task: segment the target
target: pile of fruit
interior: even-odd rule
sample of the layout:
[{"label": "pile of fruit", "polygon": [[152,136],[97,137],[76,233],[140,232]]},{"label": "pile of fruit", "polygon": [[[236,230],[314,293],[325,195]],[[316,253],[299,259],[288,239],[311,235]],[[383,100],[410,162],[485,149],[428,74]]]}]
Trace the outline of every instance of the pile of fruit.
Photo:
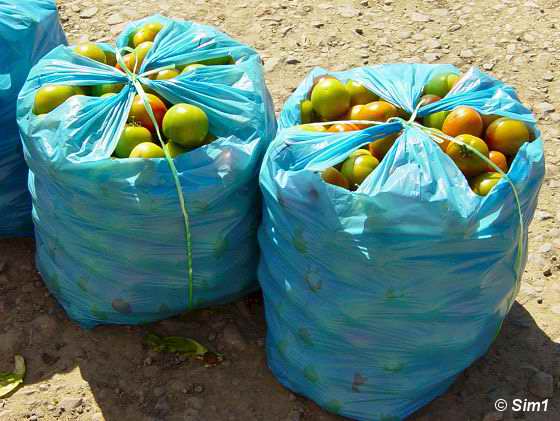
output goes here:
[{"label": "pile of fruit", "polygon": [[[473,152],[468,146],[475,149],[506,173],[517,152],[523,143],[531,141],[533,137],[530,129],[524,122],[494,115],[482,115],[474,109],[466,106],[460,106],[450,111],[440,111],[415,120],[417,122],[432,129],[440,147],[455,163],[468,180],[472,189],[476,194],[486,196],[502,176],[499,172]],[[410,118],[405,111],[382,99],[358,82],[349,79],[345,84],[331,76],[324,76],[317,79],[311,90],[309,98],[302,101],[300,105],[302,130],[325,132],[345,132],[361,130],[370,126],[362,121],[385,122],[393,117]],[[368,175],[375,170],[401,133],[396,133],[372,142],[364,148],[356,150],[341,163],[322,172],[323,179],[328,183],[355,191]],[[424,87],[423,94],[419,101],[422,106],[441,100],[461,78],[452,72],[435,75]],[[457,143],[438,137],[438,133],[457,138]],[[331,125],[323,123],[334,122]],[[361,122],[351,123],[352,120]]]},{"label": "pile of fruit", "polygon": [[[170,104],[146,86],[147,98],[160,131],[165,139],[165,144],[161,147],[157,138],[156,129],[140,95],[135,96],[130,111],[127,124],[124,128],[113,154],[114,158],[161,158],[165,156],[164,148],[172,158],[182,153],[210,143],[216,138],[209,133],[209,123],[207,114],[199,107],[187,103]],[[124,84],[104,84],[92,86],[56,85],[44,85],[37,91],[32,113],[39,116],[51,112],[72,96],[83,95],[108,98],[116,95],[124,88]],[[132,52],[122,56],[122,62],[130,72],[137,73],[146,56],[154,44],[154,40],[163,27],[162,23],[149,23],[130,35],[129,44]],[[201,67],[215,65],[227,65],[235,63],[231,57],[225,56],[184,64],[150,73],[145,76],[153,80],[165,80],[175,78]],[[73,48],[74,53],[117,69],[123,71],[114,52],[105,50],[95,43],[82,43]]]}]

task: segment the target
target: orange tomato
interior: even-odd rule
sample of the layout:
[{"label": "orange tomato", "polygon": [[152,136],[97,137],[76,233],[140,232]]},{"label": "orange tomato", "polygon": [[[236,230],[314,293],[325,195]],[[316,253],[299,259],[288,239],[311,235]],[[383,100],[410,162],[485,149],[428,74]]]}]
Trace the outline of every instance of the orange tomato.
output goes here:
[{"label": "orange tomato", "polygon": [[[156,133],[155,127],[146,110],[143,102],[140,96],[136,95],[132,104],[129,115],[129,121],[138,123],[152,132],[152,133]],[[152,94],[146,94],[161,132],[162,128],[162,121],[165,114],[167,112],[167,108],[162,100],[158,97]]]},{"label": "orange tomato", "polygon": [[483,121],[481,116],[477,111],[472,108],[464,106],[461,106],[454,109],[445,119],[443,123],[442,130],[444,133],[450,136],[456,136],[464,134],[468,134],[473,136],[480,137],[483,130]]},{"label": "orange tomato", "polygon": [[[489,154],[489,159],[497,166],[503,171],[506,172],[508,171],[508,165],[506,156],[502,153],[498,151],[490,151]],[[487,171],[490,172],[496,172],[496,170],[490,166],[488,166]]]},{"label": "orange tomato", "polygon": [[360,130],[360,129],[361,128],[354,124],[347,124],[339,123],[333,125],[329,127],[328,132],[346,132]]},{"label": "orange tomato", "polygon": [[490,124],[486,131],[486,139],[490,148],[499,151],[508,156],[514,156],[522,145],[522,144],[531,140],[531,135],[528,128],[524,122],[507,118],[499,118]]},{"label": "orange tomato", "polygon": [[[466,147],[457,143],[450,142],[447,148],[446,152],[451,158],[466,177],[479,175],[486,170],[487,164],[474,153]],[[488,157],[489,153],[488,147],[485,142],[481,139],[472,135],[467,134],[457,135],[457,139],[477,150],[481,154]]]},{"label": "orange tomato", "polygon": [[367,120],[386,122],[389,118],[399,116],[399,110],[392,104],[385,101],[375,101],[369,103],[365,105],[367,111],[371,117]]},{"label": "orange tomato", "polygon": [[335,185],[348,189],[350,188],[348,180],[346,178],[340,171],[333,167],[329,167],[322,172],[321,175],[324,181],[330,184]]}]

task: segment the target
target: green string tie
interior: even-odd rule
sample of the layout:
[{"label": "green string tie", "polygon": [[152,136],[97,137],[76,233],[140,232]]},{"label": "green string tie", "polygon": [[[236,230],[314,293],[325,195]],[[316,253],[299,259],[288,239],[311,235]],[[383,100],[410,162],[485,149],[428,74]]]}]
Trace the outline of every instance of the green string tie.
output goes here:
[{"label": "green string tie", "polygon": [[[160,128],[156,119],[152,108],[147,97],[147,95],[138,79],[140,77],[145,77],[163,70],[175,68],[173,64],[149,71],[139,75],[136,74],[138,63],[135,59],[133,72],[130,71],[126,65],[119,49],[117,47],[116,52],[116,59],[126,75],[128,77],[142,101],[147,112],[156,130],[156,134],[159,141],[164,152],[165,158],[170,168],[176,188],[184,223],[184,232],[187,245],[187,262],[188,284],[188,309],[192,309],[193,305],[193,290],[192,251],[192,245],[189,214],[185,202],[185,200],[178,174],[172,157],[164,146],[165,144],[161,135]],[[128,47],[124,47],[122,50],[129,52],[135,51]]]}]

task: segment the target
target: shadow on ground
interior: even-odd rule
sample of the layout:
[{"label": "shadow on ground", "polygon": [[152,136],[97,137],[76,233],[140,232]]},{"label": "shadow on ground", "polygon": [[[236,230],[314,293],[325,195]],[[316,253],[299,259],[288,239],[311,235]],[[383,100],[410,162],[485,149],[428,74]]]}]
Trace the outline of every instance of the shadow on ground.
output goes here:
[{"label": "shadow on ground", "polygon": [[[34,243],[30,240],[4,240],[0,247],[9,265],[0,278],[0,372],[11,368],[13,352],[23,354],[29,366],[25,386],[8,398],[4,410],[0,405],[0,417],[14,415],[10,420],[24,419],[31,413],[43,413],[45,419],[93,420],[92,415],[100,411],[106,421],[149,420],[183,421],[266,420],[315,420],[331,421],[342,419],[328,414],[306,399],[295,396],[280,386],[267,369],[263,344],[265,327],[262,304],[259,293],[231,305],[196,312],[146,326],[106,326],[87,331],[70,321],[46,289],[34,269],[33,260]],[[527,310],[515,302],[496,341],[487,353],[462,374],[448,392],[410,418],[414,420],[478,420],[494,410],[494,401],[500,397],[510,402],[515,398],[538,399],[527,391],[527,381],[536,368],[550,373],[560,353],[560,349],[538,326]],[[148,331],[164,335],[179,335],[193,338],[225,356],[225,362],[218,366],[208,368],[200,361],[152,351],[143,344],[143,338]],[[510,411],[504,412],[504,419],[551,420],[560,418],[560,400],[557,392],[546,413],[514,414]],[[83,399],[76,408],[60,411],[61,402],[66,398]]]}]

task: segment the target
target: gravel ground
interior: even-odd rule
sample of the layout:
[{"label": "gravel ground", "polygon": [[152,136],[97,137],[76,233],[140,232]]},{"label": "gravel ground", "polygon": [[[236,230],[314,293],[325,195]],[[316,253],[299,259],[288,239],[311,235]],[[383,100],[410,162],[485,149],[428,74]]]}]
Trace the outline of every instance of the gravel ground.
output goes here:
[{"label": "gravel ground", "polygon": [[[171,17],[184,18],[214,25],[258,49],[265,61],[267,78],[277,109],[314,65],[340,70],[366,64],[393,62],[452,63],[465,70],[475,64],[517,88],[523,101],[535,109],[546,145],[547,173],[537,213],[530,230],[530,255],[521,292],[497,339],[487,354],[463,373],[449,391],[414,416],[412,420],[560,420],[560,262],[560,238],[558,201],[560,150],[560,77],[558,70],[560,1],[554,0],[526,1],[518,0],[454,1],[385,0],[323,2],[299,1],[195,1],[58,0],[62,20],[70,41],[112,41],[126,22],[158,12]],[[8,399],[0,400],[0,420],[170,421],[277,420],[339,420],[310,402],[283,389],[267,370],[263,345],[265,330],[261,300],[257,295],[231,305],[195,313],[143,327],[101,327],[88,332],[71,323],[44,286],[33,265],[34,243],[30,240],[0,241],[0,372],[11,369],[13,353],[23,353],[29,365],[25,385]],[[192,337],[225,355],[225,363],[206,369],[200,362],[153,352],[142,346],[142,337],[148,332]],[[496,398],[541,400],[550,396],[548,412],[493,412]]]}]

